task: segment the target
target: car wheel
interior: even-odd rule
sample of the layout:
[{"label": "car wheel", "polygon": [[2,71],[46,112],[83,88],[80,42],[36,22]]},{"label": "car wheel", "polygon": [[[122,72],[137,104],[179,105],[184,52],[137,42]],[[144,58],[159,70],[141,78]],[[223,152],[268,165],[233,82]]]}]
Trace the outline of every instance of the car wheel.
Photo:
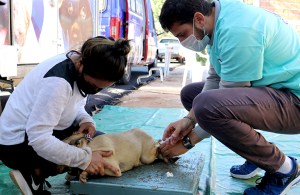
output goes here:
[{"label": "car wheel", "polygon": [[181,65],[183,62],[183,57],[179,57],[178,60],[178,61]]},{"label": "car wheel", "polygon": [[185,57],[182,57],[181,60],[180,64],[181,62],[181,64],[185,64]]}]

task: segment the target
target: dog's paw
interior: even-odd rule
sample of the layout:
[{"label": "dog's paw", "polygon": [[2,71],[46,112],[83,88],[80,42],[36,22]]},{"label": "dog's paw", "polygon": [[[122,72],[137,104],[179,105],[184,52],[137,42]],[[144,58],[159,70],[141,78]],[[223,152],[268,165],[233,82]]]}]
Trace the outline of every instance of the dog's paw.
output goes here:
[{"label": "dog's paw", "polygon": [[118,177],[122,176],[122,174],[121,169],[118,169],[116,173],[108,169],[105,170],[105,175],[116,177]]},{"label": "dog's paw", "polygon": [[80,177],[79,180],[81,183],[86,183],[88,178],[86,177]]},{"label": "dog's paw", "polygon": [[79,179],[79,181],[82,183],[86,183],[88,178],[87,175],[88,177],[88,173],[85,171],[84,171],[80,174]]},{"label": "dog's paw", "polygon": [[79,182],[80,180],[80,183],[86,183],[87,182],[87,178],[80,178]]}]

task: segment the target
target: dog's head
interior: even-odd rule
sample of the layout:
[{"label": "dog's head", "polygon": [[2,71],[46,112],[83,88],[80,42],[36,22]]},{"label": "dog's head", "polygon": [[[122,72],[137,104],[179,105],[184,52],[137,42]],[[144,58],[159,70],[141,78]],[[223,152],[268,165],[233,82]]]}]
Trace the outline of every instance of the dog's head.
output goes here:
[{"label": "dog's head", "polygon": [[91,141],[91,138],[88,137],[87,134],[81,133],[74,133],[74,134],[63,140],[63,142],[67,143],[71,145],[73,145],[80,148],[85,147],[86,147],[89,141]]},{"label": "dog's head", "polygon": [[174,156],[176,157],[167,158],[162,155],[160,151],[160,147],[162,140],[158,140],[156,143],[155,147],[157,148],[157,153],[156,155],[158,160],[162,160],[163,161],[166,163],[174,163],[180,158],[178,157]]},{"label": "dog's head", "polygon": [[[75,131],[75,133],[68,137],[63,140],[63,142],[80,148],[85,147],[86,147],[89,141],[91,141],[91,138],[85,134],[83,133],[76,133]],[[63,165],[58,165],[57,168],[58,173],[72,172],[70,171],[75,170],[77,171],[77,168],[73,168]]]}]

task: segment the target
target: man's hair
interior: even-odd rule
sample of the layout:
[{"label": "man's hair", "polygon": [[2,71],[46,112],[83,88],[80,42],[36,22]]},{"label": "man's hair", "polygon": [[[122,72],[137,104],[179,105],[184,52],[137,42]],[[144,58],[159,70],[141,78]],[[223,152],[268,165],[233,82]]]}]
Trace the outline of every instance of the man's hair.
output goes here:
[{"label": "man's hair", "polygon": [[161,12],[159,18],[160,23],[163,29],[168,32],[172,27],[175,23],[183,24],[187,23],[191,23],[193,22],[194,14],[197,12],[201,12],[203,15],[208,16],[211,14],[212,9],[211,9],[213,5],[207,1],[205,0],[166,0],[162,7]]},{"label": "man's hair", "polygon": [[123,77],[127,63],[127,55],[130,51],[130,45],[128,40],[123,39],[119,39],[115,41],[101,36],[88,39],[83,45],[81,49],[81,54],[83,66],[83,73],[87,74],[95,78],[114,82],[119,81]]}]

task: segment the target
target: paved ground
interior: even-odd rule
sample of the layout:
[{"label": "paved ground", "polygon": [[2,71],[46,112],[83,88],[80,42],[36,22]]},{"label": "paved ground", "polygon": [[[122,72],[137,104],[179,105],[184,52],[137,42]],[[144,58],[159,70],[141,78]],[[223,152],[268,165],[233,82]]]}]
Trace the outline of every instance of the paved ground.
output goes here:
[{"label": "paved ground", "polygon": [[[183,77],[186,65],[171,64],[170,66],[171,68],[168,76],[163,78],[163,82],[158,78],[152,81],[145,85],[144,85],[119,99],[119,103],[116,104],[122,106],[135,107],[141,107],[164,108],[183,108],[180,99],[180,92],[182,88],[183,84]],[[188,71],[188,77],[187,75],[184,85],[188,84],[192,82],[192,80],[196,81],[203,80],[200,78],[205,78],[207,74],[206,67],[199,65],[191,71]]]},{"label": "paved ground", "polygon": [[160,108],[158,107],[165,108],[182,108],[179,95],[182,87],[182,81],[184,69],[185,65],[181,65],[174,68],[174,70],[170,71],[168,76],[163,78],[163,82],[158,78],[148,83],[143,85],[137,90],[131,92],[130,94],[126,95],[119,99],[119,103],[116,104],[121,106],[136,107],[155,107]]}]

